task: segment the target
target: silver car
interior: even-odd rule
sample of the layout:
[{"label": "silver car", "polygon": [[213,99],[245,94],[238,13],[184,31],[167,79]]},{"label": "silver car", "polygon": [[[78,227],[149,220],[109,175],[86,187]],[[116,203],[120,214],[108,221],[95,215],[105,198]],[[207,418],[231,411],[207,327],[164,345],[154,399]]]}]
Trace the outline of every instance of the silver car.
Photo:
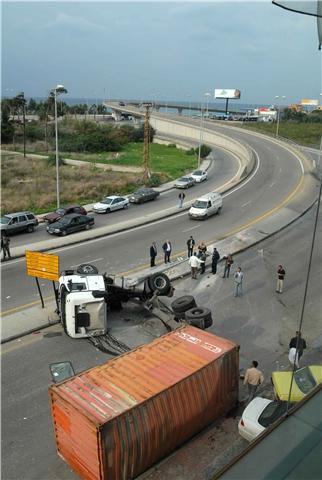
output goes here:
[{"label": "silver car", "polygon": [[190,176],[185,176],[183,177],[182,177],[177,180],[176,181],[174,185],[177,188],[181,188],[183,189],[191,187],[194,185],[195,185],[195,180]]},{"label": "silver car", "polygon": [[27,211],[19,212],[5,215],[1,217],[0,226],[0,230],[8,235],[20,232],[26,231],[30,233],[34,231],[35,227],[38,226],[38,220],[33,213]]},{"label": "silver car", "polygon": [[115,210],[128,208],[127,207],[129,206],[129,201],[127,197],[115,196],[110,196],[105,198],[100,202],[95,204],[93,207],[94,212],[99,213],[108,213]]}]

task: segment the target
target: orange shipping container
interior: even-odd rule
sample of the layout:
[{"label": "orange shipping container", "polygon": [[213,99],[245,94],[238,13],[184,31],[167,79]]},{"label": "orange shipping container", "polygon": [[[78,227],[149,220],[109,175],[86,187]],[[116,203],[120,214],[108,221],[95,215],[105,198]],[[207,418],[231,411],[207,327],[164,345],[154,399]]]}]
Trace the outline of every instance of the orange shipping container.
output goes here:
[{"label": "orange shipping container", "polygon": [[58,452],[82,479],[126,480],[134,478],[221,415],[234,407],[238,399],[239,357],[239,346],[230,341],[190,326],[184,326],[148,344],[50,387],[51,406]]}]

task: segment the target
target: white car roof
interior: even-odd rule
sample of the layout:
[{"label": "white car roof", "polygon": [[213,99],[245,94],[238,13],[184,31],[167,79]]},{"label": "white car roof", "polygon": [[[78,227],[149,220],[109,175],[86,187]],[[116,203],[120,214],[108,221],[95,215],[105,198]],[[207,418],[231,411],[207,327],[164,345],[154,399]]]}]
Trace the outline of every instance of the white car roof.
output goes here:
[{"label": "white car roof", "polygon": [[220,197],[221,195],[221,194],[217,192],[214,192],[206,194],[201,197],[200,197],[196,200],[204,201],[205,199],[205,201],[215,197]]}]

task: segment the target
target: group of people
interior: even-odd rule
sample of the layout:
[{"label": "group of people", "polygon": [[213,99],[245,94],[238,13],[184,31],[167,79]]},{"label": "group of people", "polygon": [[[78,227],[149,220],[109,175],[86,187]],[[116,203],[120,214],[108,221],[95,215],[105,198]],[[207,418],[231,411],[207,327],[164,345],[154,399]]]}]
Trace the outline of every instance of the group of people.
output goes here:
[{"label": "group of people", "polygon": [[[248,397],[246,403],[247,405],[254,397],[257,389],[264,381],[264,376],[262,372],[258,369],[258,363],[255,359],[252,363],[251,367],[247,369],[245,374],[244,381],[244,385],[247,385],[248,389]],[[307,348],[306,341],[302,337],[300,331],[296,331],[296,336],[291,339],[289,345],[290,350],[289,353],[289,360],[292,368],[295,366],[297,370],[299,367],[299,361],[303,354],[303,351]]]},{"label": "group of people", "polygon": [[[172,247],[171,242],[167,239],[162,246],[162,248],[164,255],[164,264],[171,263],[171,255]],[[152,242],[152,243],[150,247],[150,265],[151,267],[155,267],[155,260],[157,256],[158,250],[157,252],[157,247],[156,242]]]}]

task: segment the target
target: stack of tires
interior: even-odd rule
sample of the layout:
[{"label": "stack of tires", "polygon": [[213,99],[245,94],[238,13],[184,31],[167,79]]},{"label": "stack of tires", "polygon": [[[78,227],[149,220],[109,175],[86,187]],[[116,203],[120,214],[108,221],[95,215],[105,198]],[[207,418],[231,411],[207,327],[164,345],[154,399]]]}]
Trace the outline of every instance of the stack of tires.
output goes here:
[{"label": "stack of tires", "polygon": [[171,307],[174,314],[174,318],[176,321],[185,320],[187,323],[203,330],[210,327],[213,323],[211,311],[207,308],[203,307],[198,307],[193,296],[186,295],[181,297],[180,297],[172,302]]}]

